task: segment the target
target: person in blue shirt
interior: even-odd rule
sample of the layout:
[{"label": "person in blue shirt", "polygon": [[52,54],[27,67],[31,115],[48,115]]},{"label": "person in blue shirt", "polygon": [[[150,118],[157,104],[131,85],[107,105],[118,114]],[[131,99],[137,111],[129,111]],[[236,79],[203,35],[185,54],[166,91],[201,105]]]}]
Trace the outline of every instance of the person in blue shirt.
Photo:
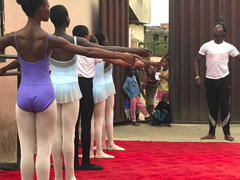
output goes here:
[{"label": "person in blue shirt", "polygon": [[148,122],[151,118],[145,108],[139,97],[140,93],[139,85],[138,84],[135,75],[134,77],[135,69],[134,67],[130,67],[126,70],[128,70],[128,74],[126,78],[123,86],[123,90],[126,95],[127,95],[130,100],[130,104],[131,118],[133,125],[138,126],[139,126],[139,122],[138,124],[136,120],[135,113],[136,107],[138,107],[140,111],[144,114],[146,122],[147,120]]}]

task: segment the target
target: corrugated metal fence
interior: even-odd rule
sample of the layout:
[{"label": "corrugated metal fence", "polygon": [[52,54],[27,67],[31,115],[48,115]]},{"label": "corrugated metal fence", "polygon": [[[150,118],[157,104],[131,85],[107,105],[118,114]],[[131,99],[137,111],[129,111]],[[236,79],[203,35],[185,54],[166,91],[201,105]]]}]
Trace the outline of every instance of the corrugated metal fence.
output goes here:
[{"label": "corrugated metal fence", "polygon": [[[219,22],[221,15],[222,17],[227,29],[227,35],[225,39],[228,42],[234,44],[240,51],[240,25],[238,22],[238,10],[240,7],[240,0],[169,0],[170,18],[169,17],[170,27],[170,56],[171,60],[170,65],[170,94],[172,109],[172,118],[173,122],[186,123],[203,123],[208,122],[208,112],[205,93],[204,89],[200,90],[197,90],[194,85],[194,59],[201,45],[206,42],[213,39],[213,29],[215,24]],[[230,69],[232,82],[231,99],[231,117],[232,122],[239,122],[240,112],[238,107],[240,104],[240,99],[238,95],[240,89],[240,85],[238,79],[238,69],[240,69],[240,63],[232,59],[230,62]],[[202,63],[200,73],[202,80],[205,76],[205,63]]]}]

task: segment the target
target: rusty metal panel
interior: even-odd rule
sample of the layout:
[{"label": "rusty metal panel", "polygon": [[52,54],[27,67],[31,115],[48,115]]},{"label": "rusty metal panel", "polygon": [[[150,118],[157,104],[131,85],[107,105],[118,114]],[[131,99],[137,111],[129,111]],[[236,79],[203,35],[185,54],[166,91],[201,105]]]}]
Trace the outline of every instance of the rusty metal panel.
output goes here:
[{"label": "rusty metal panel", "polygon": [[[213,28],[215,24],[219,22],[221,16],[222,16],[227,29],[227,34],[225,40],[226,41],[236,46],[240,50],[239,44],[240,40],[240,25],[237,21],[237,11],[240,7],[240,0],[169,0],[169,13],[170,35],[170,60],[171,58],[170,67],[170,97],[172,108],[172,121],[182,123],[208,123],[208,111],[205,92],[204,89],[199,90],[194,87],[194,59],[198,52],[198,51],[202,44],[213,39]],[[237,72],[240,67],[240,63],[231,58],[230,63],[230,72],[232,81],[231,100],[231,117],[233,122],[237,122],[240,115],[240,111],[238,109],[240,102],[240,98],[237,98],[240,87],[237,77]],[[205,79],[205,63],[201,63],[200,73],[201,79]]]},{"label": "rusty metal panel", "polygon": [[[127,0],[101,0],[101,22],[102,32],[106,34],[108,37],[110,44],[110,45],[123,46],[128,47],[128,43],[129,29],[128,31],[129,23],[129,1]],[[113,72],[113,76],[116,89],[115,101],[114,116],[114,122],[118,122],[125,121],[124,108],[124,95],[122,90],[122,86],[124,82],[125,78],[124,73],[124,68],[122,67],[114,66]]]}]

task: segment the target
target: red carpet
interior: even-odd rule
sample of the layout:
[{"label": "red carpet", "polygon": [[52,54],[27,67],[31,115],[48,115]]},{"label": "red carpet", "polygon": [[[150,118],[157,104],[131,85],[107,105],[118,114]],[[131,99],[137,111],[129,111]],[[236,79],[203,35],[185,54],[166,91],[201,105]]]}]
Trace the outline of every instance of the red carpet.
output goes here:
[{"label": "red carpet", "polygon": [[[131,141],[114,141],[119,145],[127,149],[126,151],[120,152],[109,151],[109,154],[114,155],[116,159],[94,159],[90,162],[104,166],[104,170],[100,171],[74,171],[78,180],[240,180],[240,144],[236,143],[206,143],[184,142],[153,142]],[[20,180],[20,171],[0,171],[0,180]],[[50,180],[54,180],[54,175],[53,168],[51,168]]]}]

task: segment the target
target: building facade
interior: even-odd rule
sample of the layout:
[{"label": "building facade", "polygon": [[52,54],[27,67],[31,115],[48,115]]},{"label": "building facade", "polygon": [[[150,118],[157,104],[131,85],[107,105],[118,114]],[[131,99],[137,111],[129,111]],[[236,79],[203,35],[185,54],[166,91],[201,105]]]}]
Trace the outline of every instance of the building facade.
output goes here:
[{"label": "building facade", "polygon": [[129,0],[129,47],[139,47],[139,43],[144,41],[144,24],[150,24],[151,20],[151,0],[137,0],[139,1],[133,0]]}]

